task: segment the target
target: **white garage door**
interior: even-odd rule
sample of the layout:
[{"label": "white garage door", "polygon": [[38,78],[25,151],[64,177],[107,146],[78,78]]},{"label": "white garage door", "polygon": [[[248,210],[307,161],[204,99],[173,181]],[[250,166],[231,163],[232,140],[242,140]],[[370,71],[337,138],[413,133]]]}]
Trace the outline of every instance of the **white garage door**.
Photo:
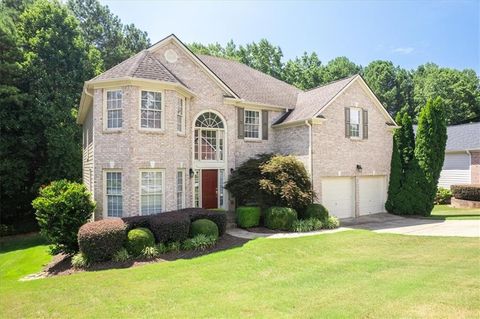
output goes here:
[{"label": "white garage door", "polygon": [[355,203],[354,205],[355,191],[354,178],[348,177],[331,177],[331,178],[322,178],[322,204],[329,210],[330,214],[340,218],[347,218],[355,216]]},{"label": "white garage door", "polygon": [[385,212],[386,190],[386,180],[385,176],[367,176],[359,178],[359,215],[365,215],[378,213]]}]

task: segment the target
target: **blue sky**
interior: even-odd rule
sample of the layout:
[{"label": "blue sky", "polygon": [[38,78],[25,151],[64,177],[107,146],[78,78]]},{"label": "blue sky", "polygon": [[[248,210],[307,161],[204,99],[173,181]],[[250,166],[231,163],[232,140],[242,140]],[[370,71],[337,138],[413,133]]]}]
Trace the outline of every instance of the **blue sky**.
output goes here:
[{"label": "blue sky", "polygon": [[100,1],[105,4],[126,23],[133,23],[138,27],[148,32],[150,38],[153,43],[174,32],[183,42],[219,43],[223,45],[231,39],[239,45],[266,38],[274,44],[281,46],[285,60],[300,55],[305,51],[317,53],[323,63],[337,56],[346,56],[357,64],[365,65],[376,59],[390,60],[395,64],[410,69],[427,62],[433,62],[443,66],[461,69],[472,68],[480,74],[480,1],[294,1],[258,1],[213,1],[207,2],[189,1],[162,2],[158,1]]}]

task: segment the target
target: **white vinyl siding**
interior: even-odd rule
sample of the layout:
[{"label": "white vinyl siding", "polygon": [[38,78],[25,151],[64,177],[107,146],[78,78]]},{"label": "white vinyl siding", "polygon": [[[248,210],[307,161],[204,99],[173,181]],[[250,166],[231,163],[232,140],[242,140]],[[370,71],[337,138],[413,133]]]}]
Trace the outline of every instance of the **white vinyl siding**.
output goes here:
[{"label": "white vinyl siding", "polygon": [[105,173],[106,195],[106,201],[107,217],[121,217],[123,214],[123,206],[122,183],[122,173],[117,171],[108,171]]},{"label": "white vinyl siding", "polygon": [[146,129],[163,129],[162,118],[163,114],[162,93],[160,92],[145,91],[141,91],[140,121],[140,127]]},{"label": "white vinyl siding", "polygon": [[122,128],[123,122],[123,117],[122,110],[123,108],[122,103],[122,99],[123,95],[122,90],[110,90],[106,92],[106,115],[107,119],[106,124],[107,129],[118,129]]},{"label": "white vinyl siding", "polygon": [[164,174],[163,170],[145,170],[140,172],[140,207],[141,215],[147,215],[159,213],[163,212],[164,206]]},{"label": "white vinyl siding", "polygon": [[471,178],[470,163],[471,159],[469,154],[465,152],[457,152],[453,153],[446,153],[443,167],[440,176],[438,186],[443,187],[449,189],[451,185],[458,184],[467,184],[471,183]]},{"label": "white vinyl siding", "polygon": [[261,139],[261,113],[260,111],[250,110],[245,110],[244,113],[244,135],[245,139]]}]

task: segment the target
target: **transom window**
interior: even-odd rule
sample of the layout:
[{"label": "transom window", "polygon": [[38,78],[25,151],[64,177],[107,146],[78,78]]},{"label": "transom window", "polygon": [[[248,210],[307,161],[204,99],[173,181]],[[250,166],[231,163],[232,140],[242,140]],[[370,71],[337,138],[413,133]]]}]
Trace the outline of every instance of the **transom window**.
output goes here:
[{"label": "transom window", "polygon": [[140,176],[141,180],[141,188],[140,205],[141,215],[146,215],[160,213],[163,211],[164,196],[163,185],[164,176],[163,171],[155,170],[151,170],[149,171],[142,171]]},{"label": "transom window", "polygon": [[359,108],[350,108],[350,129],[349,127],[350,132],[349,133],[350,137],[360,137],[360,133],[361,127],[360,122],[361,124],[361,109]]},{"label": "transom window", "polygon": [[123,123],[122,106],[122,94],[123,96],[122,90],[112,90],[106,92],[107,114],[107,128],[112,129],[121,128]]},{"label": "transom window", "polygon": [[116,172],[110,171],[106,173],[106,191],[107,213],[107,217],[121,217],[123,212],[123,207],[122,184],[122,176],[121,172]]},{"label": "transom window", "polygon": [[220,117],[214,113],[210,112],[205,112],[198,117],[195,123],[194,144],[194,154],[195,160],[206,161],[224,161],[224,124]]},{"label": "transom window", "polygon": [[244,134],[245,138],[255,139],[259,139],[261,138],[260,133],[260,126],[261,120],[260,115],[260,111],[246,110],[244,112]]},{"label": "transom window", "polygon": [[162,96],[161,92],[141,91],[141,128],[158,129],[162,129]]},{"label": "transom window", "polygon": [[178,98],[177,101],[177,132],[180,133],[185,133],[185,99],[183,98]]}]

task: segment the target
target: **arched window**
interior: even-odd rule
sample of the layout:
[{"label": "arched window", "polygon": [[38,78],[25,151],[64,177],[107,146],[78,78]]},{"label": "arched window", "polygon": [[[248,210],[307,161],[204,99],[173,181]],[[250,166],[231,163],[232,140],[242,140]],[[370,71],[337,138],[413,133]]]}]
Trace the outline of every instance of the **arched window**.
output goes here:
[{"label": "arched window", "polygon": [[194,152],[195,160],[206,161],[224,161],[224,124],[221,118],[216,114],[212,112],[205,112],[200,115],[195,122],[194,145]]}]

